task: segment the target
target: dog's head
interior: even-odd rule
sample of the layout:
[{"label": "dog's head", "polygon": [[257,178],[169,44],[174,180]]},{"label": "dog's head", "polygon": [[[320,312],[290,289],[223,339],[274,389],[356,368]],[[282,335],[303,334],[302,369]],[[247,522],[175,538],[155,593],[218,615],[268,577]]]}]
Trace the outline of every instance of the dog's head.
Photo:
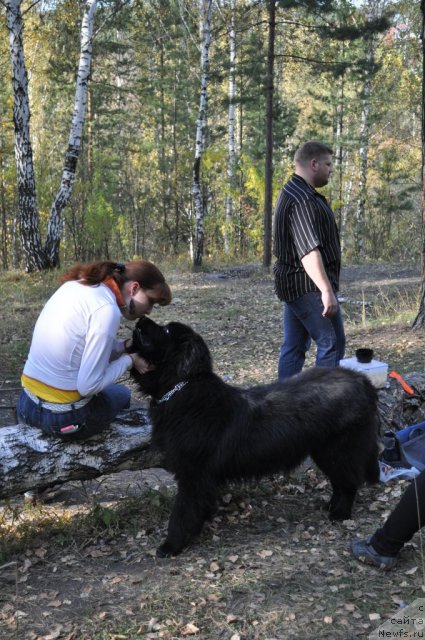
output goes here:
[{"label": "dog's head", "polygon": [[136,378],[144,391],[151,394],[163,388],[204,373],[212,372],[212,362],[209,350],[201,336],[188,326],[177,322],[172,322],[164,326],[159,325],[146,316],[138,321],[133,333],[133,347],[138,354],[155,368],[143,375],[135,374]]}]

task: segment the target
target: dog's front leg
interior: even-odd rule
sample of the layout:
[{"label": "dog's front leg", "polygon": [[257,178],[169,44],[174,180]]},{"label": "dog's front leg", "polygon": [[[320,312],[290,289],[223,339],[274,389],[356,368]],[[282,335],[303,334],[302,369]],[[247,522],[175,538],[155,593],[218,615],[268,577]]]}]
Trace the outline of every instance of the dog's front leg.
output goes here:
[{"label": "dog's front leg", "polygon": [[157,550],[157,556],[162,557],[169,557],[177,555],[199,534],[205,521],[211,516],[215,505],[216,491],[192,480],[190,483],[178,483],[178,490],[168,525],[168,533],[165,541]]},{"label": "dog's front leg", "polygon": [[356,487],[343,487],[343,488],[336,486],[332,483],[333,493],[329,505],[329,519],[332,521],[342,521],[351,518],[352,507],[354,502],[357,491]]}]

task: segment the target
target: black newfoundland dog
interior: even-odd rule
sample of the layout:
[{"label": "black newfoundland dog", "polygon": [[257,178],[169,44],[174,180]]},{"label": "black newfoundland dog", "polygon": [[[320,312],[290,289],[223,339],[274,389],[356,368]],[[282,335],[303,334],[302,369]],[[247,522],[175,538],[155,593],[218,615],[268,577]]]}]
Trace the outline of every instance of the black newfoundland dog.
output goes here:
[{"label": "black newfoundland dog", "polygon": [[146,317],[139,320],[133,334],[134,349],[156,368],[143,375],[133,369],[132,373],[144,393],[151,396],[150,413],[153,426],[152,445],[165,453],[165,467],[176,475],[178,490],[169,523],[167,538],[157,551],[157,555],[164,557],[179,554],[201,530],[204,522],[212,516],[219,487],[227,481],[255,477],[293,469],[309,455],[329,479],[333,491],[329,506],[329,517],[333,520],[349,519],[357,489],[363,482],[374,483],[379,477],[377,435],[377,391],[364,375],[343,368],[333,369],[312,368],[284,382],[244,389],[234,387],[221,380],[213,371],[210,353],[203,339],[188,326],[174,322],[162,327]]}]

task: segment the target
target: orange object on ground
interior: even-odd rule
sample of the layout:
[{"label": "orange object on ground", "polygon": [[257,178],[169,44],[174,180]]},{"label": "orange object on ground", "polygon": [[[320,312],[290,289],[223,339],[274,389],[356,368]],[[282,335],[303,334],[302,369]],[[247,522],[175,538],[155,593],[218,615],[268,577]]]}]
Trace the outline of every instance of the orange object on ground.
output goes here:
[{"label": "orange object on ground", "polygon": [[405,392],[411,395],[414,395],[415,391],[407,383],[398,372],[393,371],[388,374],[388,376],[393,378],[399,381],[402,387]]}]

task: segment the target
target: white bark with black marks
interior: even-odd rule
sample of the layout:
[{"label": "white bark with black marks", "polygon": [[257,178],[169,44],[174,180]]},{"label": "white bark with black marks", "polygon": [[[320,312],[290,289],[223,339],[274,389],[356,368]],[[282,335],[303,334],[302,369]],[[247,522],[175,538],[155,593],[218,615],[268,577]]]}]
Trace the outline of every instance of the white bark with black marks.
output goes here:
[{"label": "white bark with black marks", "polygon": [[200,24],[201,34],[201,85],[198,117],[196,125],[195,158],[193,168],[193,174],[192,191],[194,200],[195,220],[195,232],[194,265],[199,267],[202,263],[204,244],[204,218],[205,214],[202,194],[201,175],[201,164],[204,147],[205,131],[207,122],[208,102],[209,58],[209,50],[211,42],[211,30],[212,0],[200,0],[200,8],[201,20]]},{"label": "white bark with black marks", "polygon": [[62,210],[68,203],[71,197],[74,185],[78,159],[81,152],[81,147],[88,95],[89,80],[91,68],[94,19],[98,0],[85,0],[84,11],[81,28],[80,51],[80,56],[77,76],[73,115],[61,183],[51,208],[45,250],[51,266],[59,266],[59,251],[62,223]]},{"label": "white bark with black marks", "polygon": [[235,98],[236,72],[236,42],[235,19],[235,0],[229,0],[230,16],[230,21],[228,34],[229,42],[229,65],[228,98],[229,102],[228,111],[228,148],[227,171],[227,183],[228,191],[226,195],[225,214],[224,250],[227,255],[231,250],[230,244],[231,228],[233,224],[233,210],[234,206],[233,197],[235,174],[235,106],[234,102]]},{"label": "white bark with black marks", "polygon": [[31,272],[45,268],[45,256],[41,243],[39,228],[39,220],[36,195],[36,189],[33,156],[30,134],[30,114],[28,88],[28,75],[25,63],[23,40],[23,23],[20,0],[5,0],[7,26],[9,33],[10,59],[12,72],[13,110],[15,149],[15,157],[17,173],[19,220],[21,242],[24,255],[26,271]]},{"label": "white bark with black marks", "polygon": [[0,498],[4,499],[31,490],[45,488],[70,481],[91,479],[106,474],[127,470],[137,470],[160,466],[160,455],[149,448],[151,433],[151,426],[144,409],[129,413],[127,418],[121,416],[116,422],[103,432],[86,440],[65,442],[56,438],[45,436],[39,429],[22,424],[0,427],[0,448],[2,452],[0,459]]},{"label": "white bark with black marks", "polygon": [[86,0],[81,28],[80,58],[77,76],[73,115],[61,183],[51,208],[45,247],[42,247],[39,226],[34,167],[30,133],[30,114],[28,88],[28,78],[24,54],[23,31],[24,27],[21,8],[21,0],[4,0],[9,36],[12,73],[12,85],[14,101],[13,113],[15,132],[15,154],[17,170],[20,231],[26,270],[30,272],[58,266],[59,262],[59,250],[62,227],[62,210],[69,203],[75,180],[76,168],[81,149],[82,132],[85,118],[92,53],[93,29],[97,0]]}]

